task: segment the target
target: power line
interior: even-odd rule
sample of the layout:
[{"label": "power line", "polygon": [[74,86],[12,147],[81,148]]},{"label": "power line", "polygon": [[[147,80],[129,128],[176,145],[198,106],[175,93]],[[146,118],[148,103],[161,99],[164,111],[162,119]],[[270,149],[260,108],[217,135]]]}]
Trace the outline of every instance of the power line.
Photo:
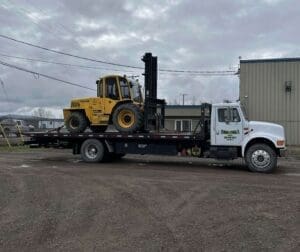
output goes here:
[{"label": "power line", "polygon": [[[35,4],[30,1],[26,0],[24,1],[28,2],[26,3],[31,2],[31,5],[34,5],[34,8],[39,10],[43,15],[49,15],[49,13],[48,12],[43,10]],[[61,27],[66,31],[73,36],[74,35],[73,33],[69,28],[62,24],[58,22],[56,24]]]},{"label": "power line", "polygon": [[[142,67],[135,66],[129,65],[116,63],[100,60],[98,60],[86,57],[80,56],[65,52],[55,50],[44,47],[30,43],[24,41],[18,40],[8,36],[0,34],[0,37],[3,38],[19,43],[23,44],[37,48],[55,53],[80,59],[104,64],[117,66],[130,68],[139,69],[145,69]],[[209,71],[189,70],[184,70],[164,69],[159,69],[160,72],[171,73],[177,73],[198,74],[212,74],[210,75],[217,74],[215,75],[221,74],[225,74],[232,75],[236,74],[236,71],[232,70]]]},{"label": "power line", "polygon": [[110,68],[106,68],[94,66],[88,66],[75,64],[63,63],[64,62],[49,61],[41,59],[37,59],[24,57],[8,55],[4,53],[0,52],[0,56],[11,58],[24,60],[28,61],[32,61],[46,63],[59,65],[66,66],[82,68],[90,69],[105,70],[121,72],[125,72],[136,73],[135,71],[127,70],[114,69]]},{"label": "power line", "polygon": [[35,76],[42,76],[42,77],[54,80],[60,82],[70,85],[86,89],[94,91],[96,91],[96,89],[93,89],[86,86],[82,85],[67,81],[61,79],[48,75],[37,72],[30,70],[14,65],[10,64],[0,60],[0,64],[8,67],[12,68],[29,73],[33,74]]},{"label": "power line", "polygon": [[[10,4],[10,8],[11,7],[17,12],[23,15],[24,16],[34,24],[42,29],[47,31],[47,34],[51,34],[53,37],[57,38],[57,36],[58,35],[54,34],[58,32],[60,35],[66,33],[60,29],[59,30],[57,26],[54,27],[52,24],[46,24],[43,22],[41,23],[39,22],[41,19],[35,15],[32,15],[32,11],[27,9],[23,7],[17,6],[10,0],[4,0],[6,1]],[[74,37],[73,33],[60,23],[57,23],[57,25],[64,28],[64,30],[68,31],[69,34],[73,37]],[[78,44],[73,41],[75,40],[70,40],[70,41],[74,46],[78,48]],[[48,15],[49,14],[45,12],[40,9],[39,9],[44,15]],[[5,7],[2,3],[1,5],[2,7],[4,6]],[[38,20],[38,22],[35,22],[35,20]],[[52,32],[54,31],[55,33]]]},{"label": "power line", "polygon": [[[194,73],[188,73],[188,76],[191,77],[203,77],[223,76],[233,76],[237,74],[235,73],[221,73],[223,72],[217,73],[213,71],[209,72],[209,71],[206,72],[202,71],[204,72]],[[166,75],[171,75],[169,74],[176,76],[186,76],[187,73],[183,73],[169,72],[162,72],[164,73],[160,73],[160,78],[162,77],[166,77]]]},{"label": "power line", "polygon": [[[110,68],[106,68],[94,66],[90,66],[75,64],[66,63],[62,62],[51,61],[40,59],[23,57],[10,55],[0,52],[0,56],[16,59],[19,59],[29,61],[39,62],[52,64],[66,66],[82,68],[90,69],[103,70],[113,71],[120,72],[136,73],[135,71],[127,70],[116,69]],[[201,71],[201,73],[190,73],[191,76],[225,76],[230,75],[231,77],[233,71],[227,72],[229,71]],[[169,74],[179,75],[186,74],[183,72],[178,72],[173,71],[171,72],[164,72],[160,74],[164,75]]]},{"label": "power line", "polygon": [[[17,6],[11,1],[10,0],[6,0],[6,2],[10,4],[9,8],[10,7],[14,8],[14,10],[24,16],[24,15],[33,23],[37,26],[43,29],[46,29],[48,33],[52,34],[52,35],[56,37],[58,36],[53,33],[53,28],[47,25],[43,24],[40,23],[35,21],[31,18],[32,16],[35,20],[39,20],[38,18],[31,15],[31,17],[30,18],[30,14],[28,14],[28,10],[25,9],[25,8]],[[2,7],[5,7],[3,6],[5,5],[1,4]]]},{"label": "power line", "polygon": [[59,54],[76,58],[94,62],[110,65],[125,67],[129,68],[140,69],[145,69],[141,67],[140,67],[123,64],[120,64],[106,61],[98,60],[90,58],[80,56],[64,52],[51,49],[37,45],[19,40],[15,39],[11,37],[0,34],[0,37],[7,39],[12,41],[30,46],[44,50]]},{"label": "power line", "polygon": [[199,74],[231,74],[231,75],[236,73],[236,71],[232,70],[219,70],[215,71],[215,70],[210,71],[204,70],[206,71],[190,70],[180,70],[164,69],[160,69],[158,70],[162,72],[175,73],[182,73]]},{"label": "power line", "polygon": [[[40,23],[41,20],[44,20],[39,17],[33,14],[31,10],[24,7],[17,6],[10,0],[5,0],[7,1],[11,2],[10,3],[13,7],[15,6],[16,11],[20,13],[23,13],[25,17],[26,17],[32,22],[36,25],[43,29],[46,28],[46,30],[56,38],[57,38],[57,34],[56,36],[52,31],[54,31],[56,34],[57,32],[61,35],[66,33],[64,32],[67,31],[73,38],[74,36],[74,34],[68,29],[63,25],[60,23],[56,23],[56,26],[55,26],[51,23],[46,24],[43,22],[44,23]],[[33,6],[38,9],[39,9],[42,14],[46,16],[50,14],[42,10],[36,6]],[[73,41],[75,40],[71,40],[72,44],[78,47],[78,44]],[[66,31],[64,31],[61,29],[58,28],[61,27]],[[38,20],[38,22],[36,22],[32,19]]]}]

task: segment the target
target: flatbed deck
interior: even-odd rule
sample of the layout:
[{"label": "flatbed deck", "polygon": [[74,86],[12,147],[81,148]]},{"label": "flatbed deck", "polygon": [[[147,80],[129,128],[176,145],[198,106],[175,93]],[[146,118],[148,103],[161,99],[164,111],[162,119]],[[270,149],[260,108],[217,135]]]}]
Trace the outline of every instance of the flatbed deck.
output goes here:
[{"label": "flatbed deck", "polygon": [[176,155],[183,150],[199,147],[204,143],[203,138],[200,134],[192,134],[169,132],[168,133],[162,132],[138,133],[131,134],[116,132],[108,132],[98,133],[88,132],[80,133],[60,132],[54,131],[56,132],[41,132],[27,133],[26,136],[30,137],[30,140],[25,141],[25,145],[29,145],[31,147],[43,147],[66,148],[73,149],[73,154],[85,154],[84,148],[87,142],[91,143],[92,146],[97,145],[103,145],[105,152],[121,154],[155,154]]},{"label": "flatbed deck", "polygon": [[204,139],[200,134],[185,133],[167,132],[169,133],[163,132],[137,133],[132,134],[116,132],[108,132],[98,133],[88,132],[80,133],[74,134],[76,133],[62,132],[32,132],[30,133],[25,133],[25,135],[31,138],[28,142],[27,140],[26,143],[31,142],[37,142],[41,140],[71,140],[78,140],[82,139],[82,140],[90,138],[103,139],[116,140],[120,139],[125,140],[174,140],[172,141],[181,140],[179,141],[186,140],[191,140],[195,141]]}]

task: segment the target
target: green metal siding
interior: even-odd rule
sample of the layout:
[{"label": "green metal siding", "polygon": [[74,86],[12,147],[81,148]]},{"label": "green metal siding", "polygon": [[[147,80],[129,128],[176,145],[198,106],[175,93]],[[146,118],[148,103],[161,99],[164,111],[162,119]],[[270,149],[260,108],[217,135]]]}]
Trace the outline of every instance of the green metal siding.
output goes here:
[{"label": "green metal siding", "polygon": [[[274,122],[283,125],[285,128],[287,144],[292,145],[300,145],[300,78],[300,61],[278,61],[241,61],[240,68],[240,96],[241,102],[245,105],[250,120],[256,120]],[[287,92],[285,88],[286,81],[292,81],[292,88],[291,92]]]}]

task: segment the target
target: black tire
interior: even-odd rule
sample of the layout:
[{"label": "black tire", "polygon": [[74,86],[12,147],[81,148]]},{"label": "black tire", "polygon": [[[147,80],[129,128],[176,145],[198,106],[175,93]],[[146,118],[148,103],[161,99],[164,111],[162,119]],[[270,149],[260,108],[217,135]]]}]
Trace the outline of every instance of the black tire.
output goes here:
[{"label": "black tire", "polygon": [[72,112],[70,116],[67,118],[66,123],[66,128],[67,128],[69,132],[73,133],[77,133],[84,132],[88,125],[88,122],[84,114],[81,112],[75,111],[77,112]]},{"label": "black tire", "polygon": [[118,131],[123,132],[132,133],[138,131],[142,128],[143,122],[143,116],[142,112],[139,107],[131,103],[127,103],[121,105],[114,111],[113,118],[112,117],[113,124]]},{"label": "black tire", "polygon": [[254,172],[267,173],[274,171],[277,166],[277,156],[275,151],[273,148],[266,144],[260,143],[262,144],[255,144],[251,146],[246,150],[245,159],[248,167],[250,171]]},{"label": "black tire", "polygon": [[101,162],[104,160],[105,150],[103,143],[98,140],[94,139],[87,139],[89,140],[85,140],[81,146],[81,150],[80,151],[82,159],[86,162],[91,163]]},{"label": "black tire", "polygon": [[108,126],[90,126],[91,131],[95,133],[101,133],[106,131],[107,127]]}]

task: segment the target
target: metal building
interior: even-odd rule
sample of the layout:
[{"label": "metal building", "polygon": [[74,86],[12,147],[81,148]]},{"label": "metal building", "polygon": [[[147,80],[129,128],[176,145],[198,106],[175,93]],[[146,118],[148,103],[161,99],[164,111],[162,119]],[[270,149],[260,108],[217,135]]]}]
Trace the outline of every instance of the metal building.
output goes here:
[{"label": "metal building", "polygon": [[283,58],[279,59],[247,60],[240,60],[240,98],[241,102],[245,107],[250,120],[256,120],[274,122],[280,124],[285,127],[286,136],[288,145],[300,145],[300,58]]}]

